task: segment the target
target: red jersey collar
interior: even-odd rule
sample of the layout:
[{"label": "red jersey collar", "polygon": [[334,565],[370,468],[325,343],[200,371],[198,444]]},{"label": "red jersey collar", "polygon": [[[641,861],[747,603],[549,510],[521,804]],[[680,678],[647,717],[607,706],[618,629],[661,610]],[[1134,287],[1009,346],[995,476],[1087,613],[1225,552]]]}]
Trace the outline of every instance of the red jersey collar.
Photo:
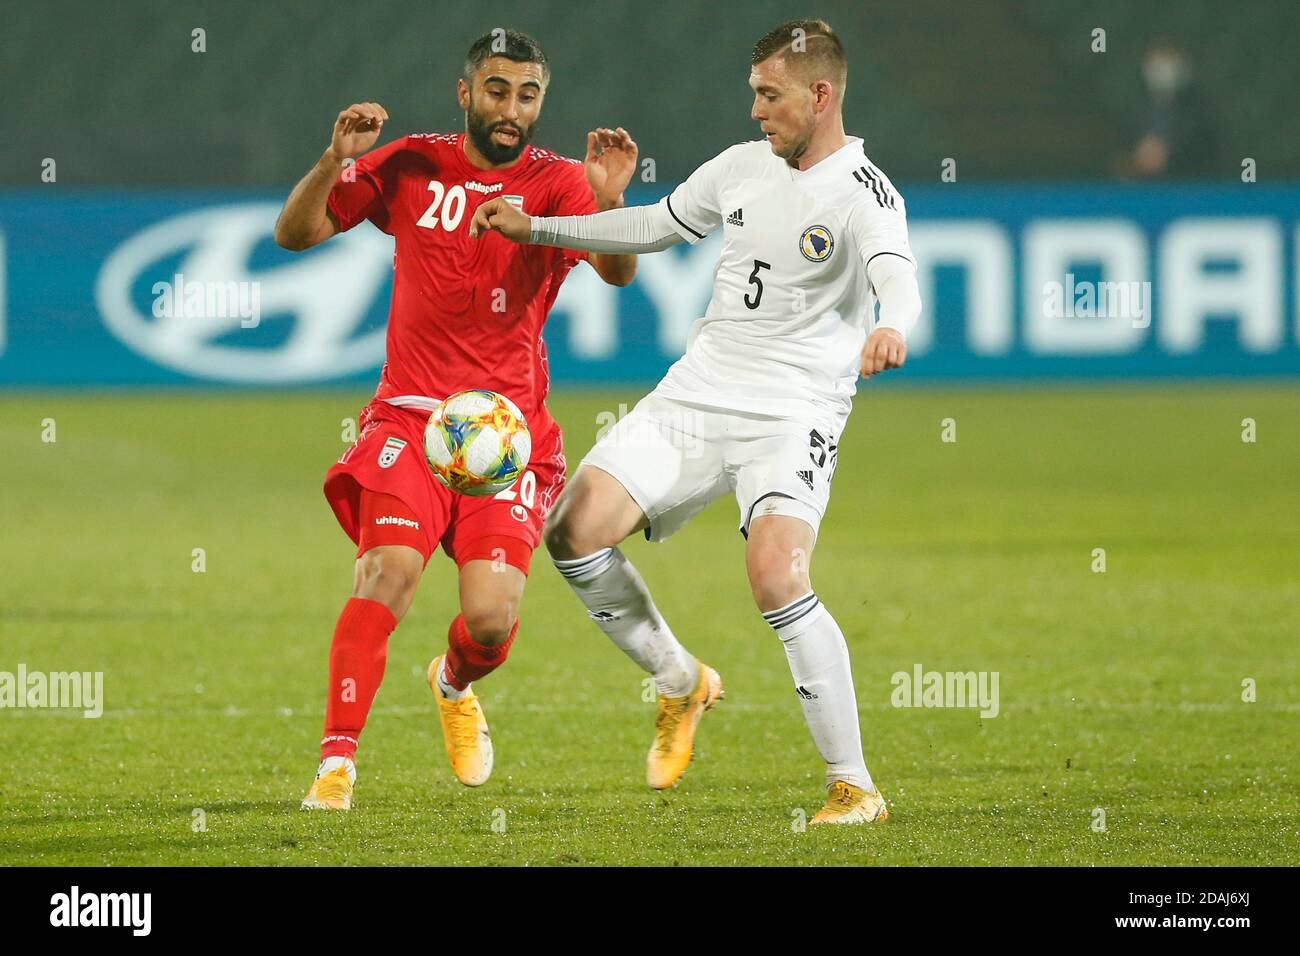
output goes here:
[{"label": "red jersey collar", "polygon": [[469,160],[464,148],[466,134],[462,132],[456,136],[455,145],[455,151],[458,161],[466,175],[471,179],[482,181],[487,180],[494,181],[498,179],[504,179],[520,171],[531,157],[534,146],[530,143],[526,145],[518,160],[513,166],[506,168],[481,169],[473,165]]}]

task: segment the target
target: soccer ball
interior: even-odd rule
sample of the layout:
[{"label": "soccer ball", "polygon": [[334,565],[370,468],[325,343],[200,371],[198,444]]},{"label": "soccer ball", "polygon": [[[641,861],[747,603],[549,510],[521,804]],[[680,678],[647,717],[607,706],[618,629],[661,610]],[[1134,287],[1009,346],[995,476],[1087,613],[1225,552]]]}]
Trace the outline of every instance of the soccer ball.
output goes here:
[{"label": "soccer ball", "polygon": [[426,458],[436,478],[454,492],[471,496],[489,496],[504,490],[514,483],[527,467],[531,452],[531,436],[522,412],[511,400],[500,394],[486,389],[469,389],[450,395],[432,412],[425,430],[424,441]]}]

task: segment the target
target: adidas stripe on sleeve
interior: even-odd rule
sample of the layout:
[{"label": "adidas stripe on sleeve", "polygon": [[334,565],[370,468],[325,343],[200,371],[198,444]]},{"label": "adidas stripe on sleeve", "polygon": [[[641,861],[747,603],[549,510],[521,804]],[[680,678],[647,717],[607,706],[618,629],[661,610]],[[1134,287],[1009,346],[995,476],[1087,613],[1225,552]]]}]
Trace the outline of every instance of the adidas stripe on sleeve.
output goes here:
[{"label": "adidas stripe on sleeve", "polygon": [[862,190],[849,209],[846,224],[853,234],[864,266],[869,266],[877,256],[896,256],[916,265],[908,238],[905,205],[902,198],[885,175],[868,161],[859,165],[851,174]]}]

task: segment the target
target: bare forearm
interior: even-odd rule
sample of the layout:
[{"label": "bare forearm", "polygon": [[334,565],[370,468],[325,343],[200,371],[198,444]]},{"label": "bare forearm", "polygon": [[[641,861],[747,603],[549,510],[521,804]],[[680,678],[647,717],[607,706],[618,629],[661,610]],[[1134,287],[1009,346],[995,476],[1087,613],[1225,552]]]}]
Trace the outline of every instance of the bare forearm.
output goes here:
[{"label": "bare forearm", "polygon": [[328,148],[313,167],[296,185],[286,201],[276,225],[275,238],[278,244],[287,249],[298,250],[308,248],[333,234],[336,230],[328,215],[327,206],[328,197],[344,166]]}]

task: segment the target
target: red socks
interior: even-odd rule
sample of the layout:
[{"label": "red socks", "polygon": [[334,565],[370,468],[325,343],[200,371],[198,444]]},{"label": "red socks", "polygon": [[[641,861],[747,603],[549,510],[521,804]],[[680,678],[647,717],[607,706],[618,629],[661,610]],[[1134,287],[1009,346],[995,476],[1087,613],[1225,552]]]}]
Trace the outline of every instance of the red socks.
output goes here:
[{"label": "red socks", "polygon": [[369,599],[353,597],[348,600],[337,622],[330,653],[330,673],[324,734],[321,746],[321,760],[335,756],[354,757],[358,739],[384,674],[388,637],[399,622],[384,604]]},{"label": "red socks", "polygon": [[519,626],[517,619],[505,643],[497,646],[482,645],[473,640],[466,627],[462,613],[454,619],[449,630],[449,641],[444,670],[446,678],[453,688],[463,691],[470,683],[487,675],[505,662]]},{"label": "red socks", "polygon": [[[330,652],[330,673],[324,734],[321,746],[321,760],[337,755],[354,759],[359,737],[384,674],[389,636],[398,623],[391,611],[379,601],[353,597],[348,600],[338,619]],[[517,620],[506,642],[498,646],[481,645],[472,639],[465,625],[463,615],[458,615],[450,626],[445,673],[452,686],[461,691],[505,662],[518,629]]]}]

